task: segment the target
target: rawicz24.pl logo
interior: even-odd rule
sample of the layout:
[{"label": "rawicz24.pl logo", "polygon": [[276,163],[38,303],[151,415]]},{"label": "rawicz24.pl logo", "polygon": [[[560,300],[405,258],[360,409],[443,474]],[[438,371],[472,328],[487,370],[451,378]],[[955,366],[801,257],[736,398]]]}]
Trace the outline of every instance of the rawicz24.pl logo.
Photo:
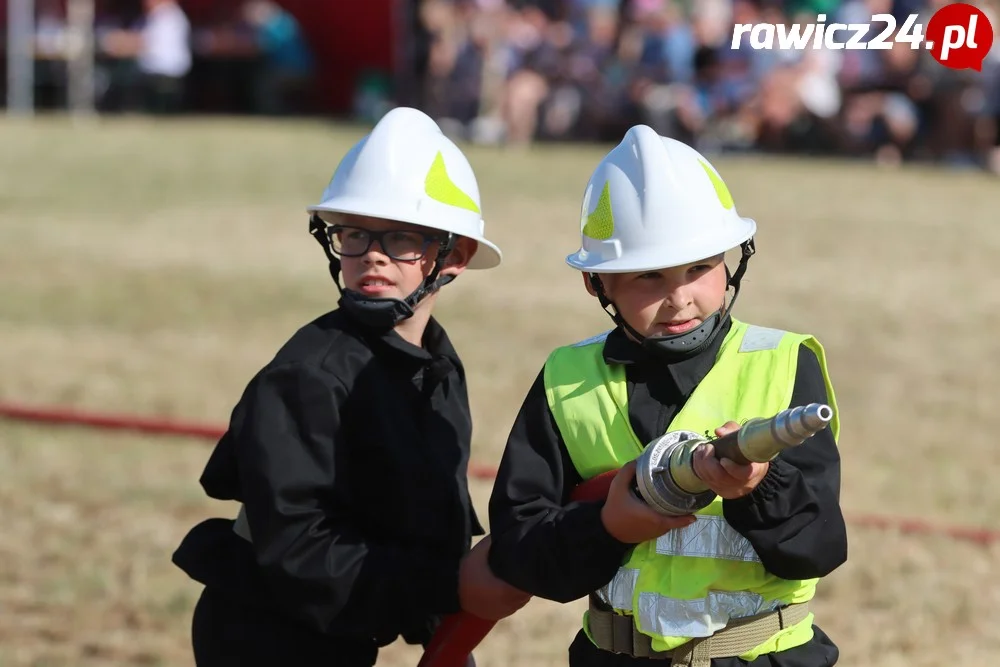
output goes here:
[{"label": "rawicz24.pl logo", "polygon": [[992,47],[994,36],[989,18],[977,7],[964,3],[953,3],[940,8],[929,20],[926,27],[917,23],[918,15],[910,14],[897,31],[896,18],[890,14],[877,14],[872,16],[872,22],[884,23],[885,27],[870,39],[864,38],[872,32],[870,24],[825,23],[827,15],[819,13],[816,24],[775,25],[766,23],[734,25],[731,48],[740,49],[745,35],[749,37],[749,44],[754,49],[774,49],[777,40],[777,48],[782,50],[827,49],[863,50],[868,49],[891,49],[894,42],[909,44],[911,49],[926,48],[940,64],[953,69],[973,69],[981,72],[982,62]]}]

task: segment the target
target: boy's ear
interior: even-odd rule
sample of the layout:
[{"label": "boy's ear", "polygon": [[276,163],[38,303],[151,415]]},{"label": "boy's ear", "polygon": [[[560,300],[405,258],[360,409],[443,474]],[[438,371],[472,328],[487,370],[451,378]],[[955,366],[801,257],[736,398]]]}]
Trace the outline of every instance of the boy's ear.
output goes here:
[{"label": "boy's ear", "polygon": [[592,284],[591,279],[591,274],[586,272],[581,273],[584,283],[585,287],[590,295],[595,298],[597,297],[597,293]]},{"label": "boy's ear", "polygon": [[467,267],[476,251],[478,246],[477,242],[469,238],[461,236],[457,238],[453,248],[445,259],[444,264],[440,271],[440,275],[449,275],[456,276],[462,273]]}]

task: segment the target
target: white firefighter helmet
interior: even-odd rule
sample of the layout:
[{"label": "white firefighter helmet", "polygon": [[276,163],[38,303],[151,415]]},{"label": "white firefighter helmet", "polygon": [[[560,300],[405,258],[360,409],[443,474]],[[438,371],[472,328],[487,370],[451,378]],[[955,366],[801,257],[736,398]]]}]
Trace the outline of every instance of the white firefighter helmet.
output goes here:
[{"label": "white firefighter helmet", "polygon": [[478,249],[468,265],[470,269],[484,269],[498,266],[502,256],[498,247],[485,238],[478,183],[469,161],[458,147],[442,133],[438,125],[422,111],[408,107],[397,107],[386,114],[365,137],[355,144],[340,162],[318,204],[308,207],[307,211],[330,223],[336,213],[356,214],[410,223],[470,238],[478,243]]},{"label": "white firefighter helmet", "polygon": [[581,248],[565,259],[570,266],[587,273],[613,273],[657,270],[686,264],[715,256],[743,244],[752,238],[756,230],[756,222],[738,214],[729,190],[716,170],[698,151],[679,141],[660,136],[649,126],[638,125],[629,129],[620,144],[610,151],[593,172],[584,194],[581,216]]}]

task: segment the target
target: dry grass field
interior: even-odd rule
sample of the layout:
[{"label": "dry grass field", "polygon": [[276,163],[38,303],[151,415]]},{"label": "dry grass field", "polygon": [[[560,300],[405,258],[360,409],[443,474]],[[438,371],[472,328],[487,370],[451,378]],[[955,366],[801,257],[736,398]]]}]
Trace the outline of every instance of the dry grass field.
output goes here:
[{"label": "dry grass field", "polygon": [[[208,120],[160,124],[137,120],[108,121],[82,128],[49,118],[28,124],[0,124],[0,400],[224,423],[244,384],[296,327],[332,307],[336,298],[321,250],[307,234],[304,207],[321,193],[340,156],[362,128]],[[758,247],[736,310],[745,321],[817,333],[827,347],[842,414],[843,504],[852,517],[869,513],[999,529],[997,376],[1000,318],[1000,183],[981,175],[912,168],[886,172],[867,165],[757,158],[718,159],[740,211],[759,221]],[[191,665],[187,631],[198,588],[168,562],[185,530],[207,515],[232,515],[234,507],[205,499],[197,482],[211,443],[0,421],[0,667]],[[562,258],[576,248],[580,194],[601,147],[549,147],[523,151],[469,150],[484,194],[488,233],[506,253],[499,270],[466,274],[445,289],[438,312],[470,370],[477,462],[496,463],[515,411],[550,348],[605,330],[609,321]],[[1000,637],[993,615],[1000,604],[996,567],[1000,545],[978,545],[940,535],[912,535],[852,524],[849,562],[821,586],[817,619],[841,646],[843,666],[995,665]],[[558,667],[583,607],[536,600],[489,636],[476,655],[480,667]],[[379,660],[384,666],[413,667],[420,651],[395,644]],[[474,482],[476,505],[485,517],[489,483]]]}]

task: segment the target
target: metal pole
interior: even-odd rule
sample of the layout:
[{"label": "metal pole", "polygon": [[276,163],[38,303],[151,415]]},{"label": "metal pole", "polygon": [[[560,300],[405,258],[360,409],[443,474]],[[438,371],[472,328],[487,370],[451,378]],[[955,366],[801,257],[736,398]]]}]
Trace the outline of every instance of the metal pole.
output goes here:
[{"label": "metal pole", "polygon": [[8,36],[7,61],[8,65],[7,80],[7,115],[32,115],[34,111],[34,19],[35,13],[34,0],[8,0]]},{"label": "metal pole", "polygon": [[70,36],[67,55],[68,77],[68,96],[69,108],[74,118],[85,118],[91,116],[94,111],[95,83],[94,78],[94,21],[95,11],[94,0],[70,0],[67,6],[67,22]]}]

